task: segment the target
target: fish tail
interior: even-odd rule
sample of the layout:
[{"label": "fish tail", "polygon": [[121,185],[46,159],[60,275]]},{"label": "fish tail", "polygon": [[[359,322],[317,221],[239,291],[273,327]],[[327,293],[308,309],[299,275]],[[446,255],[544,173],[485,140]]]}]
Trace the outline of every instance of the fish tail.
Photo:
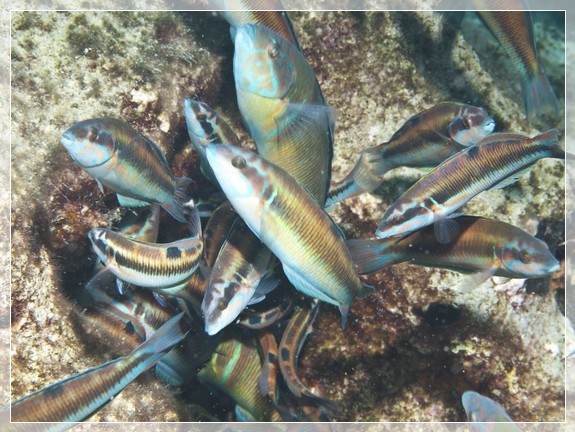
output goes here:
[{"label": "fish tail", "polygon": [[185,206],[190,200],[190,195],[187,190],[193,181],[188,178],[175,178],[176,184],[172,200],[168,202],[162,203],[162,207],[171,214],[174,218],[183,223],[189,223],[188,218],[190,214],[190,208]]},{"label": "fish tail", "polygon": [[142,356],[149,357],[149,367],[155,364],[158,359],[163,357],[166,352],[179,342],[184,339],[189,329],[186,324],[187,320],[184,320],[184,313],[182,312],[169,320],[161,327],[148,339],[134,350],[133,353]]},{"label": "fish tail", "polygon": [[547,114],[556,115],[558,111],[558,105],[556,97],[546,77],[540,68],[534,75],[530,76],[528,75],[522,82],[522,89],[525,108],[528,120],[532,120]]},{"label": "fish tail", "polygon": [[351,254],[354,263],[359,274],[368,274],[376,272],[390,265],[401,262],[395,253],[389,253],[388,249],[390,245],[394,243],[397,239],[387,238],[384,239],[362,239],[348,240],[347,245]]},{"label": "fish tail", "polygon": [[[560,131],[556,129],[551,129],[541,134],[536,136],[531,140],[542,146],[548,147],[551,151],[550,157],[561,159],[566,159],[566,153],[564,149],[560,145],[558,140],[560,135]],[[573,160],[573,154],[568,154],[567,158]]]},{"label": "fish tail", "polygon": [[342,200],[370,192],[377,188],[381,183],[380,176],[384,174],[388,169],[379,151],[373,152],[374,146],[373,147],[363,150],[358,161],[350,173],[341,181],[335,184],[329,191],[326,206],[330,206]]}]

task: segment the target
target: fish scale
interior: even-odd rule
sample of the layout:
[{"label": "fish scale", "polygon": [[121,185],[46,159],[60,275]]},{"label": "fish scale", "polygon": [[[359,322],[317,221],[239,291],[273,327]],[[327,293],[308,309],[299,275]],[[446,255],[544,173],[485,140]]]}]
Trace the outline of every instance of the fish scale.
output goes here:
[{"label": "fish scale", "polygon": [[388,208],[376,232],[377,237],[384,238],[412,231],[434,223],[439,223],[479,193],[487,189],[501,187],[542,158],[547,157],[564,159],[565,154],[558,144],[559,130],[553,129],[533,138],[518,138],[516,134],[499,134],[481,141],[479,145],[470,147],[454,155],[416,183]]}]

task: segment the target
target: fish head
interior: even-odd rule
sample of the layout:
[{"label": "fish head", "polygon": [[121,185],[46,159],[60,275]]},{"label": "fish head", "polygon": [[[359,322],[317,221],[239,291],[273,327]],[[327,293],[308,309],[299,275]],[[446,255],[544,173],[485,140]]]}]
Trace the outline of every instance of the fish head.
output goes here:
[{"label": "fish head", "polygon": [[524,237],[508,243],[501,251],[501,264],[508,271],[521,277],[529,277],[533,278],[546,276],[558,270],[560,266],[559,262],[550,252],[545,242],[532,236],[524,236]]},{"label": "fish head", "polygon": [[88,233],[88,237],[92,245],[93,249],[97,255],[100,260],[106,265],[110,262],[109,256],[113,251],[109,248],[108,235],[108,230],[103,228],[94,228]]},{"label": "fish head", "polygon": [[234,76],[237,87],[246,92],[253,93],[266,98],[275,99],[281,99],[286,95],[296,79],[296,70],[294,66],[294,58],[297,48],[289,41],[273,31],[263,26],[247,24],[237,28],[235,39],[234,66]]},{"label": "fish head", "polygon": [[184,113],[189,135],[192,140],[198,142],[203,146],[207,145],[213,137],[216,127],[217,114],[205,103],[187,97],[184,101]]},{"label": "fish head", "polygon": [[60,141],[68,151],[73,159],[83,168],[87,168],[96,167],[104,164],[112,158],[116,150],[116,142],[112,134],[105,124],[105,119],[92,119],[83,121],[77,123],[63,133]]},{"label": "fish head", "polygon": [[266,172],[262,159],[252,152],[237,146],[218,144],[209,144],[206,149],[206,156],[222,190],[236,211],[257,236],[261,229],[261,218],[263,206],[266,201],[270,200]]},{"label": "fish head", "polygon": [[492,133],[495,127],[495,122],[493,118],[489,116],[486,110],[482,108],[469,105],[464,108],[460,116],[450,124],[450,135],[453,140],[465,146],[475,145],[484,138]]},{"label": "fish head", "polygon": [[[512,420],[506,412],[503,406],[491,399],[473,391],[467,391],[462,394],[461,400],[468,419],[471,422],[477,423],[490,422],[512,422]],[[519,429],[509,428],[508,430],[517,430]]]}]

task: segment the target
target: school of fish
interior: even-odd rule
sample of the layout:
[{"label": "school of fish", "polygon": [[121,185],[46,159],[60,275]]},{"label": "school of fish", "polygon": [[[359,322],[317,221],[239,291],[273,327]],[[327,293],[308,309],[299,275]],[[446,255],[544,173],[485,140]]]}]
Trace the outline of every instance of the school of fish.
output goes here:
[{"label": "school of fish", "polygon": [[[191,144],[199,156],[201,174],[213,184],[218,203],[205,203],[190,190],[192,179],[175,177],[160,146],[119,118],[83,119],[62,133],[61,142],[80,169],[93,177],[101,189],[115,192],[120,206],[130,208],[119,225],[108,228],[95,227],[87,234],[99,263],[86,287],[80,320],[97,327],[126,351],[126,355],[53,384],[10,404],[12,422],[79,422],[88,419],[142,372],[152,368],[166,383],[179,388],[194,378],[227,394],[234,401],[236,421],[337,421],[338,404],[306,385],[297,374],[298,357],[321,306],[339,308],[343,332],[351,303],[367,301],[374,290],[360,277],[402,262],[460,272],[521,279],[546,277],[559,269],[559,263],[544,242],[519,228],[502,221],[460,213],[463,206],[483,191],[509,186],[542,158],[566,159],[555,128],[530,137],[516,132],[495,132],[496,124],[484,108],[453,101],[441,101],[408,119],[387,142],[363,149],[350,173],[337,183],[331,178],[335,117],[301,48],[287,14],[276,1],[264,2],[269,12],[232,11],[220,13],[228,21],[234,45],[233,68],[238,108],[258,152],[247,149],[219,114],[202,101],[187,98],[181,103]],[[557,109],[556,100],[537,60],[528,12],[480,12],[481,17],[519,67],[528,118]],[[400,167],[433,168],[389,206],[371,239],[348,239],[328,213],[341,201],[377,189],[388,171]],[[501,406],[469,389],[461,398],[470,422],[511,421]],[[165,243],[158,243],[159,213],[165,210],[187,235]],[[74,423],[54,428],[63,431]]]}]

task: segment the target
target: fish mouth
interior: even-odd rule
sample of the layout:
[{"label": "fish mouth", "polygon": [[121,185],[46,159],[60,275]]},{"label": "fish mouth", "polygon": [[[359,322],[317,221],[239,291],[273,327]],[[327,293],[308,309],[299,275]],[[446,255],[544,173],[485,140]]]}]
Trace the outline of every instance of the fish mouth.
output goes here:
[{"label": "fish mouth", "polygon": [[71,132],[67,131],[65,131],[62,135],[61,139],[60,140],[61,144],[65,146],[68,149],[72,148],[75,142],[75,140],[74,136]]},{"label": "fish mouth", "polygon": [[560,268],[560,263],[557,261],[556,263],[548,267],[547,270],[548,273],[553,273],[559,270]]}]

